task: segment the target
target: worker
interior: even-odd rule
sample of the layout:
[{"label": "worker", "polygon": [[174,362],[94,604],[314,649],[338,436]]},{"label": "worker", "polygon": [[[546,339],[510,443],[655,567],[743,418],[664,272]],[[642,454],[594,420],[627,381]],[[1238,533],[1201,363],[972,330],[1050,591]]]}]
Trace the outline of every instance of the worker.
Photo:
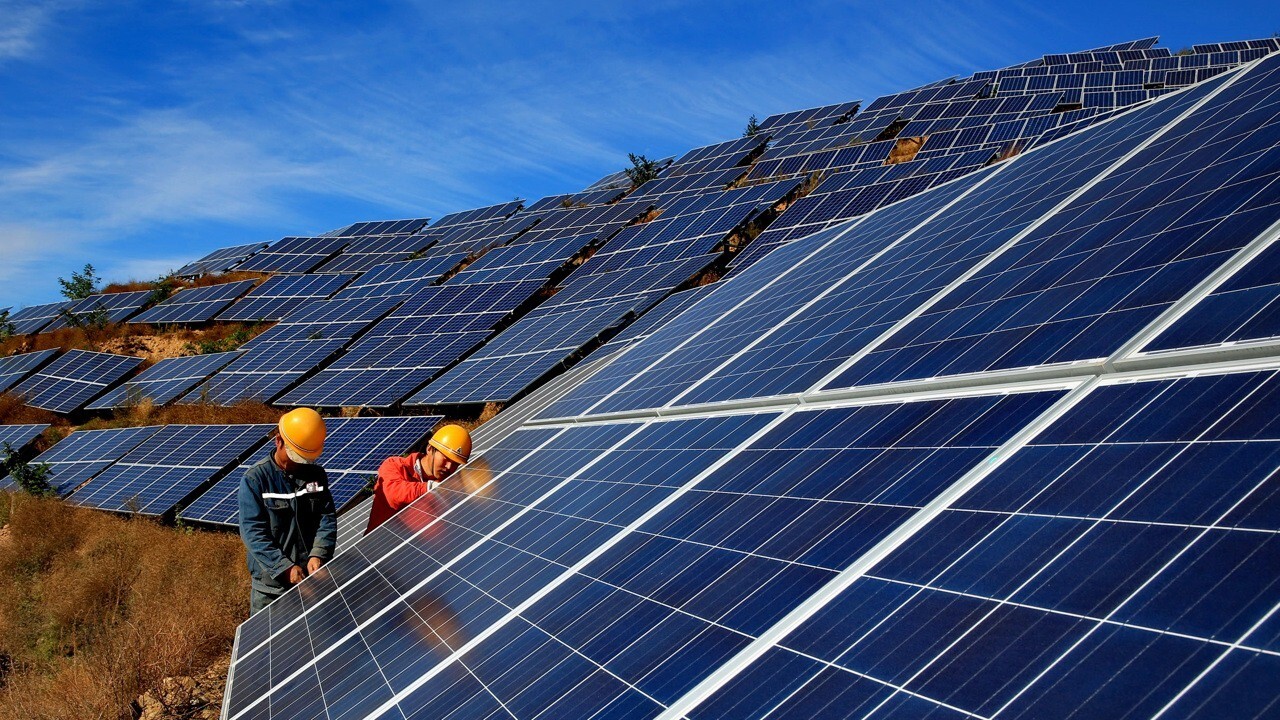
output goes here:
[{"label": "worker", "polygon": [[336,513],[325,471],[317,462],[323,450],[326,430],[323,418],[311,408],[299,408],[286,413],[280,418],[270,454],[245,471],[238,491],[240,535],[247,549],[247,563],[251,576],[251,613],[257,613],[290,588],[320,569],[334,554],[337,534]]},{"label": "worker", "polygon": [[449,424],[438,429],[430,439],[426,453],[412,453],[406,457],[395,456],[387,458],[380,466],[374,489],[374,497],[366,535],[416,499],[432,491],[459,467],[467,462],[471,451],[471,439],[467,430],[457,425]]}]

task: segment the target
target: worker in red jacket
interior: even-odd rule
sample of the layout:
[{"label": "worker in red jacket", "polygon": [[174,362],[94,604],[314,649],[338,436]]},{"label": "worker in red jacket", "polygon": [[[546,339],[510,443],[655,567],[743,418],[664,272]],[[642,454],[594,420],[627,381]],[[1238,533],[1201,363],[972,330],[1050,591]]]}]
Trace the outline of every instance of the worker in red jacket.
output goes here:
[{"label": "worker in red jacket", "polygon": [[430,439],[426,453],[413,453],[406,457],[389,457],[380,466],[374,490],[374,498],[366,534],[421,496],[431,491],[468,460],[471,450],[471,439],[467,429],[451,424],[439,428]]}]

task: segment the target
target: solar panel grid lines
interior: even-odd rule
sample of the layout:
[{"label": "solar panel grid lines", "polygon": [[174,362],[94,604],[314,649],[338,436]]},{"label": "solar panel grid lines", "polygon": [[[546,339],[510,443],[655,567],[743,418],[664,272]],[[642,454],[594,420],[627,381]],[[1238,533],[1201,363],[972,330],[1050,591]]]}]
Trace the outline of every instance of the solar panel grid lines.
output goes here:
[{"label": "solar panel grid lines", "polygon": [[269,243],[259,242],[217,249],[200,259],[182,267],[173,273],[176,277],[193,277],[209,273],[222,272],[232,269],[238,263],[266,247]]},{"label": "solar panel grid lines", "polygon": [[356,240],[346,247],[336,256],[315,269],[314,273],[341,273],[364,272],[380,264],[405,260],[414,255],[426,250],[436,241],[429,236],[401,234],[403,235],[381,235],[367,236]]},{"label": "solar panel grid lines", "polygon": [[180,397],[178,402],[185,404],[211,403],[217,405],[230,405],[243,400],[269,402],[319,367],[348,343],[346,338],[335,339],[295,340],[266,343],[249,350]]},{"label": "solar panel grid lines", "polygon": [[469,256],[464,253],[447,253],[414,260],[391,263],[375,266],[336,294],[333,299],[346,299],[380,297],[408,296],[436,283],[439,278],[455,268]]},{"label": "solar panel grid lines", "polygon": [[86,406],[87,410],[110,410],[133,405],[146,401],[158,407],[169,403],[245,353],[238,351],[162,359],[133,378],[103,395]]},{"label": "solar panel grid lines", "polygon": [[304,340],[333,339],[337,338],[350,339],[360,334],[365,328],[383,318],[404,300],[399,296],[350,299],[310,300],[299,306],[279,322],[242,345],[242,349],[250,349],[274,342]]},{"label": "solar panel grid lines", "polygon": [[13,335],[20,335],[35,334],[59,317],[62,311],[73,306],[76,300],[64,301],[25,307],[15,312],[11,313],[9,319],[13,326]]},{"label": "solar panel grid lines", "polygon": [[348,226],[333,235],[363,238],[367,236],[404,235],[416,233],[424,229],[429,224],[429,218],[412,218],[412,219],[358,222]]},{"label": "solar panel grid lines", "polygon": [[258,283],[254,278],[232,282],[180,290],[167,300],[128,320],[129,324],[184,324],[205,322],[211,319],[238,299]]},{"label": "solar panel grid lines", "polygon": [[[1238,126],[1239,104],[1274,103],[1278,62],[1260,66],[1244,83],[1232,83],[1238,73],[1144,145],[1121,166],[1085,186],[1059,216],[1020,238],[1018,247],[991,256],[966,283],[949,290],[960,302],[939,298],[938,309],[899,329],[831,386],[899,380],[923,374],[938,375],[1106,357],[1214,271],[1222,263],[1276,219],[1275,198],[1259,190],[1273,181],[1274,171],[1260,177],[1249,173],[1253,158],[1245,146],[1268,136],[1267,128]],[[995,314],[1019,301],[1024,307],[992,328],[991,332],[940,367],[941,353],[953,354],[969,328],[953,332],[948,317],[972,316],[979,307],[963,299],[973,297]],[[1204,158],[1211,165],[1186,164],[1184,151],[1203,147],[1205,127],[1212,128],[1222,155]],[[916,362],[892,375],[872,368],[900,352],[912,352]],[[1106,284],[1115,299],[1100,290],[1078,300],[1078,282]],[[998,284],[1025,270],[1015,289],[1019,294],[1006,296]],[[974,295],[979,283],[995,289]],[[1222,234],[1241,236],[1225,242],[1215,239]],[[1231,228],[1218,231],[1229,213]],[[1196,183],[1205,175],[1215,177],[1206,185]],[[1135,194],[1141,197],[1141,206],[1130,202]],[[936,329],[921,331],[927,322]]]},{"label": "solar panel grid lines", "polygon": [[[102,321],[115,323],[123,321],[143,308],[154,294],[149,290],[129,292],[98,294],[73,302],[69,307],[63,309],[53,321],[43,328],[42,333],[75,325]],[[68,314],[74,316],[75,322],[68,318]]]},{"label": "solar panel grid lines", "polygon": [[453,213],[440,218],[432,227],[432,229],[445,228],[458,225],[492,220],[496,218],[506,218],[517,212],[522,205],[522,201],[512,201],[503,203]]},{"label": "solar panel grid lines", "polygon": [[[8,450],[18,453],[50,426],[46,424],[16,424],[14,425],[0,425],[0,459],[4,459],[4,453]],[[0,465],[0,490],[17,489],[17,484],[11,480],[7,478],[7,470]]]},{"label": "solar panel grid lines", "polygon": [[111,511],[163,516],[240,460],[269,437],[274,424],[252,425],[171,425],[163,427],[67,498],[77,504]]},{"label": "solar panel grid lines", "polygon": [[136,447],[144,440],[159,431],[159,426],[96,430],[77,430],[32,460],[32,465],[45,464],[50,468],[49,482],[59,496],[66,496]]},{"label": "solar panel grid lines", "polygon": [[356,278],[357,274],[274,275],[218,314],[216,319],[222,321],[278,321],[307,300],[329,298]]},{"label": "solar panel grid lines", "polygon": [[12,387],[11,392],[22,396],[28,406],[64,414],[78,410],[108,387],[122,379],[142,363],[142,358],[74,349],[68,351]]},{"label": "solar panel grid lines", "polygon": [[236,270],[250,272],[298,273],[306,273],[313,270],[352,242],[351,237],[285,237],[237,265]]},{"label": "solar panel grid lines", "polygon": [[58,354],[58,349],[49,349],[34,352],[18,354],[0,358],[0,392],[7,391],[20,381],[35,371]]}]

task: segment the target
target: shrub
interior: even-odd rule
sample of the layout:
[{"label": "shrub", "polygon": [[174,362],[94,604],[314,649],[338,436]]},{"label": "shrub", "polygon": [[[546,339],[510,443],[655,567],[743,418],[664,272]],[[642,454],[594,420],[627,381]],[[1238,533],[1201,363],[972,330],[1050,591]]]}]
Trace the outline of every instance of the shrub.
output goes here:
[{"label": "shrub", "polygon": [[61,293],[69,299],[74,300],[83,299],[95,294],[97,285],[100,280],[91,264],[86,263],[81,272],[72,274],[70,279],[57,278],[58,282],[62,288]]},{"label": "shrub", "polygon": [[22,460],[9,443],[5,441],[0,459],[0,475],[4,475],[13,480],[21,489],[34,496],[49,497],[55,496],[56,492],[49,482],[50,474],[50,467],[44,463],[32,465]]},{"label": "shrub", "polygon": [[657,161],[650,160],[646,156],[628,153],[628,157],[633,166],[624,170],[624,172],[631,181],[634,186],[638,187],[651,180],[656,178],[659,171],[659,167]]},{"label": "shrub", "polygon": [[761,130],[761,129],[756,116],[753,113],[749,118],[743,133],[743,137],[752,137],[758,134]]}]

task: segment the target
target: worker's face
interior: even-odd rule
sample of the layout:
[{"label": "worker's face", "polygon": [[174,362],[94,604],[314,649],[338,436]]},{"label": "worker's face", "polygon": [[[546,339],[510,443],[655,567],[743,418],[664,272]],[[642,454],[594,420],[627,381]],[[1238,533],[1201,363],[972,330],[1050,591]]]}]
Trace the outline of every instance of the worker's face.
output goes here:
[{"label": "worker's face", "polygon": [[274,439],[275,449],[273,457],[277,465],[283,470],[290,473],[296,469],[297,465],[289,457],[284,445],[282,438],[277,434]]},{"label": "worker's face", "polygon": [[455,462],[436,449],[432,448],[430,454],[432,457],[434,476],[437,481],[443,481],[449,476],[458,468],[459,464]]}]

